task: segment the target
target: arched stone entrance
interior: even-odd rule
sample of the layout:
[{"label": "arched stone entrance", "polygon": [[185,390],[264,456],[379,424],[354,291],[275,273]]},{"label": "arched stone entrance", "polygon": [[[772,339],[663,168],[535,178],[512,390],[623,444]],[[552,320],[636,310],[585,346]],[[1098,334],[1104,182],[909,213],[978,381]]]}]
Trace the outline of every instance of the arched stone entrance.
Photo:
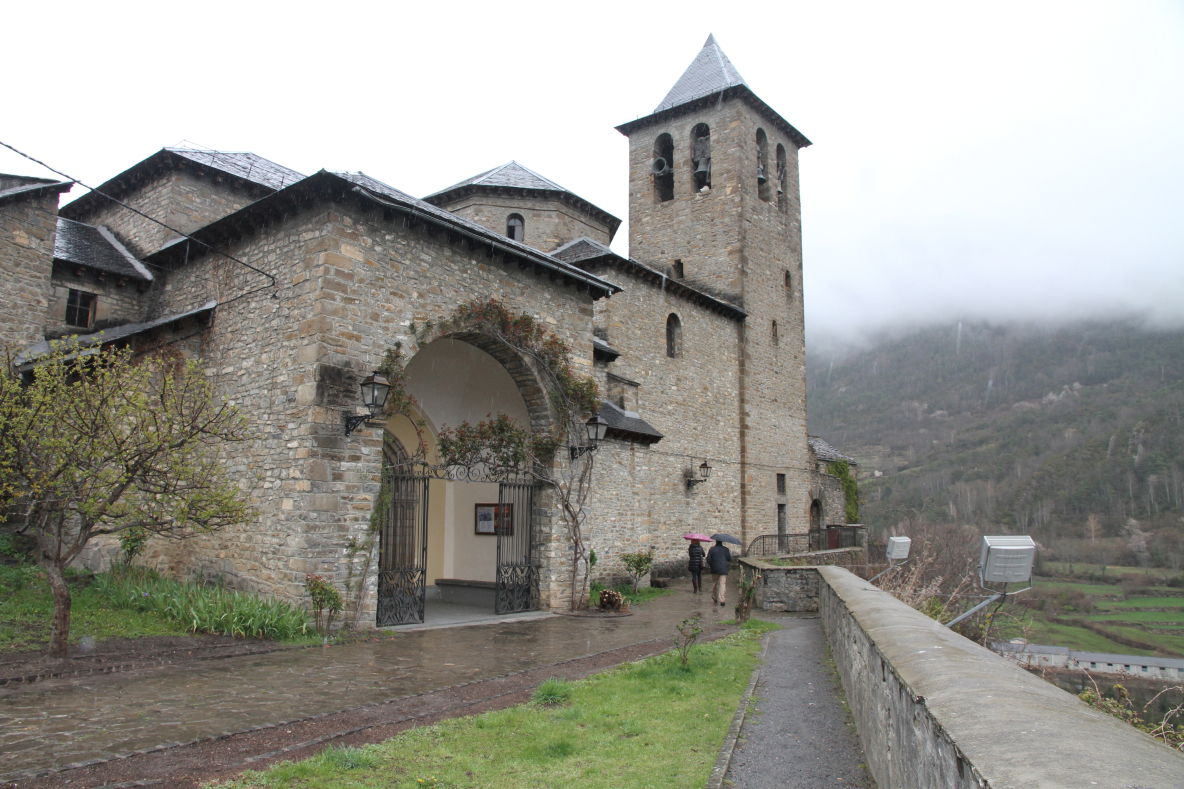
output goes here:
[{"label": "arched stone entrance", "polygon": [[415,413],[395,415],[388,420],[383,482],[378,511],[380,521],[378,626],[419,622],[431,617],[429,600],[473,605],[501,613],[534,609],[539,606],[539,524],[549,519],[537,517],[535,486],[526,481],[457,474],[440,466],[435,439],[440,429],[504,414],[522,424],[545,425],[549,415],[538,413],[538,404],[545,403],[530,369],[512,353],[490,354],[505,346],[478,335],[451,335],[423,345],[404,369],[407,391],[415,400]]}]

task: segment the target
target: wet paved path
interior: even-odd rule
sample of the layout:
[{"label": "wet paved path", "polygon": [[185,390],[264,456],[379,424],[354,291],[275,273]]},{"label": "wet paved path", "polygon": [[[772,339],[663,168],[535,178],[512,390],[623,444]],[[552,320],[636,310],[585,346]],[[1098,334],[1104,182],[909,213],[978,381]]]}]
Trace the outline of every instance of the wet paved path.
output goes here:
[{"label": "wet paved path", "polygon": [[706,624],[730,618],[732,610],[702,605],[701,599],[680,590],[644,605],[632,616],[607,619],[558,616],[460,628],[408,631],[392,639],[325,648],[297,649],[131,673],[60,679],[0,689],[0,782],[88,761],[106,759],[172,743],[182,743],[381,702],[561,662],[659,638],[672,643],[676,624],[684,617],[701,614]]},{"label": "wet paved path", "polygon": [[780,624],[783,629],[769,633],[750,709],[745,716],[722,786],[738,789],[821,789],[825,787],[851,787],[855,789],[875,789],[876,785],[864,766],[861,744],[849,720],[849,713],[841,701],[839,680],[830,665],[819,619],[763,613],[759,617]]}]

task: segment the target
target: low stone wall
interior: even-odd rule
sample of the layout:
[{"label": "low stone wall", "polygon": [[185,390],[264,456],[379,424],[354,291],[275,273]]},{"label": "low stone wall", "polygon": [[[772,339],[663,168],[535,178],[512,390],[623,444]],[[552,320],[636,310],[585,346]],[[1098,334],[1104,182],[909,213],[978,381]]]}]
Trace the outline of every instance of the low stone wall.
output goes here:
[{"label": "low stone wall", "polygon": [[1120,789],[1178,789],[1184,786],[1184,756],[1108,715],[1093,710],[1079,700],[912,609],[844,569],[835,567],[784,568],[744,559],[745,570],[759,569],[763,576],[757,592],[758,606],[775,610],[818,611],[862,742],[868,766],[880,789],[926,789],[1064,787],[1094,787]]}]

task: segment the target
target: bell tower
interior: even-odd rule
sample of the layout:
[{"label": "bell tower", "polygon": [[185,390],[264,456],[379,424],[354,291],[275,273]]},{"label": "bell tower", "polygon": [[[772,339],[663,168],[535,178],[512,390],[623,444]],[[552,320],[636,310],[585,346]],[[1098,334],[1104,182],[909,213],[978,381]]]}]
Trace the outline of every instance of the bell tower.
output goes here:
[{"label": "bell tower", "polygon": [[806,424],[804,338],[798,152],[811,142],[751,90],[711,35],[699,54],[651,114],[616,127],[630,139],[629,256],[689,285],[742,307],[746,313],[738,340],[742,530],[746,540],[762,534],[807,532],[811,499]]}]

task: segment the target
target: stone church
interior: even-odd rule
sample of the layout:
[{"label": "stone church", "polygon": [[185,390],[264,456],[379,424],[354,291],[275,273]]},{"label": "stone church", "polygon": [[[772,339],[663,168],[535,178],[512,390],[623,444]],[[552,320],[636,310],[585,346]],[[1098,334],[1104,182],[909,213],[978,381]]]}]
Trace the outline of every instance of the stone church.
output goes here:
[{"label": "stone church", "polygon": [[[166,346],[199,356],[222,394],[251,420],[252,438],[225,457],[255,509],[251,522],[211,535],[154,543],[146,557],[164,570],[301,601],[306,573],[324,574],[352,595],[361,626],[422,621],[435,594],[483,594],[498,611],[564,607],[570,585],[571,551],[550,495],[529,485],[444,474],[394,476],[388,471],[418,438],[430,457],[438,430],[498,413],[535,427],[549,424],[549,400],[528,362],[477,331],[430,331],[463,303],[492,297],[546,326],[572,349],[574,365],[599,384],[606,434],[595,450],[585,535],[598,558],[593,576],[619,576],[622,553],[653,547],[660,566],[682,566],[688,530],[733,533],[747,545],[758,536],[803,534],[844,522],[843,490],[824,464],[842,456],[807,436],[798,152],[811,142],[751,90],[712,37],[653,112],[617,127],[629,140],[629,258],[610,250],[620,219],[514,161],[420,199],[361,173],[299,173],[250,153],[165,148],[58,209],[71,183],[0,174],[0,341],[29,366],[52,338],[70,334],[89,344],[130,344],[145,351]],[[345,426],[362,409],[358,385],[397,346],[417,413]],[[554,463],[580,462],[563,449]]]}]

